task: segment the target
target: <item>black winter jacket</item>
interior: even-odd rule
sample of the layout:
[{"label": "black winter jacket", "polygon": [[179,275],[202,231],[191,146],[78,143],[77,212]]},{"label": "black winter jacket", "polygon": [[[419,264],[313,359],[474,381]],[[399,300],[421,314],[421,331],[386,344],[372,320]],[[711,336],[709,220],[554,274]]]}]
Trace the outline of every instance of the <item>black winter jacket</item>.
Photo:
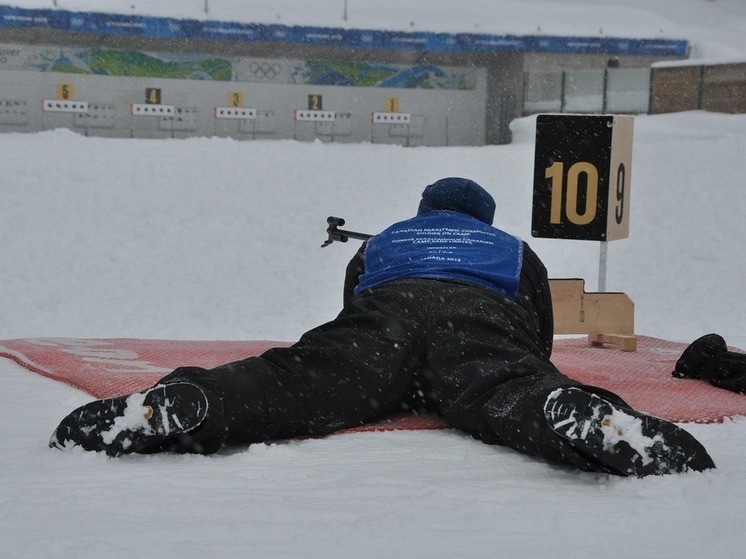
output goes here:
[{"label": "black winter jacket", "polygon": [[[532,249],[524,241],[523,246],[523,259],[519,289],[515,302],[504,297],[505,302],[509,304],[518,304],[533,318],[535,331],[540,344],[545,350],[547,358],[551,355],[553,339],[553,307],[546,268]],[[363,254],[367,243],[363,244],[347,265],[343,294],[345,307],[354,298],[354,288],[359,283],[359,278],[365,271]]]}]

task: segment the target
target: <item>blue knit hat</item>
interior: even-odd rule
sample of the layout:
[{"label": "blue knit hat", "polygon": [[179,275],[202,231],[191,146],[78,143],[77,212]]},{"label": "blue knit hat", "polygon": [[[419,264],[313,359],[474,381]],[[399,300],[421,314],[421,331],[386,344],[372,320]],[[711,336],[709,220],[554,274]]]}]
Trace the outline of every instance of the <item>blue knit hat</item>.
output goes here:
[{"label": "blue knit hat", "polygon": [[478,184],[468,179],[455,177],[441,179],[426,187],[422,195],[418,210],[418,215],[437,210],[448,210],[468,214],[490,225],[494,222],[495,202],[491,195]]}]

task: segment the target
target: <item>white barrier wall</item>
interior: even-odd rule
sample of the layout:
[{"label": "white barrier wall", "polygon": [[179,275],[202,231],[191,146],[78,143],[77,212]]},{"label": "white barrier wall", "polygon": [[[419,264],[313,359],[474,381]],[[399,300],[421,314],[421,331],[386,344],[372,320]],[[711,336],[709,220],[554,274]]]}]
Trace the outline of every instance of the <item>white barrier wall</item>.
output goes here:
[{"label": "white barrier wall", "polygon": [[32,132],[63,127],[93,136],[155,138],[201,136],[221,136],[247,140],[263,138],[355,142],[394,143],[404,145],[480,145],[485,144],[486,71],[478,71],[474,90],[446,90],[350,87],[129,77],[120,77],[12,70],[0,70],[0,132]]},{"label": "white barrier wall", "polygon": [[474,145],[510,143],[509,123],[523,114],[546,111],[601,112],[615,111],[640,112],[646,110],[648,75],[626,69],[648,68],[651,62],[686,57],[689,46],[684,40],[465,33],[399,32],[367,29],[306,27],[150,17],[135,15],[0,6],[0,132],[30,132],[63,126],[89,135],[145,137],[230,136],[238,139],[281,138],[343,142],[381,142],[408,145]]}]

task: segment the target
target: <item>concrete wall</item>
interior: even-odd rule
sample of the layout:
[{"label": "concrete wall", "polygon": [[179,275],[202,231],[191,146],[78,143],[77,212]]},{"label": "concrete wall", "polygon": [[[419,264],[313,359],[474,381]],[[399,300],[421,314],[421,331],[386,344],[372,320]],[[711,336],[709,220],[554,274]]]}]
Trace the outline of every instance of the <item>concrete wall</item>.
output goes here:
[{"label": "concrete wall", "polygon": [[[60,10],[27,10],[0,6],[0,131],[37,131],[62,126],[93,135],[144,137],[183,137],[193,135],[220,135],[243,139],[268,138],[354,142],[367,141],[416,145],[474,145],[510,143],[509,121],[526,113],[527,83],[539,73],[558,72],[564,81],[559,109],[592,112],[610,108],[603,91],[604,102],[596,104],[598,76],[581,74],[587,71],[603,75],[602,88],[608,87],[606,68],[612,64],[619,70],[647,68],[651,62],[685,57],[689,48],[685,41],[534,36],[496,36],[481,34],[441,34],[251,25],[87,13],[77,14]],[[99,70],[82,72],[54,64],[43,70],[4,65],[2,50],[26,52],[46,45],[53,49],[80,48],[178,56],[184,53],[233,59],[231,75],[225,82],[213,75],[200,79],[168,78],[157,74],[122,76]],[[400,87],[318,83],[314,84],[262,79],[244,70],[254,64],[286,67],[297,61],[369,65],[382,64],[418,68],[429,65],[456,74],[468,75],[469,87]],[[143,109],[146,116],[130,113],[132,105],[146,103],[146,90],[159,92],[158,103],[175,112],[171,115]],[[615,85],[618,99],[643,96],[647,91],[630,91]],[[323,99],[323,113],[307,113],[312,96]],[[238,118],[215,118],[215,108],[227,107],[244,110],[228,114]],[[67,112],[76,108],[67,102],[87,102],[86,113]],[[372,113],[396,112],[372,122]],[[298,120],[299,114],[311,120]]]},{"label": "concrete wall", "polygon": [[[485,136],[486,90],[487,71],[480,71],[478,87],[468,91],[382,88],[356,88],[237,82],[224,82],[155,78],[97,76],[46,72],[42,73],[7,70],[0,72],[0,132],[27,132],[64,127],[89,135],[119,137],[161,137],[224,136],[239,139],[273,139],[287,138],[344,142],[394,143],[404,145],[483,145]],[[157,92],[157,101],[143,114],[132,113],[132,106],[148,104],[148,91]],[[386,100],[398,99],[398,113],[386,112]],[[308,112],[311,97],[322,102],[321,111]],[[372,113],[383,113],[376,123],[371,120]],[[242,100],[239,106],[233,106],[237,94]],[[86,110],[77,112],[83,102],[87,104]]]}]

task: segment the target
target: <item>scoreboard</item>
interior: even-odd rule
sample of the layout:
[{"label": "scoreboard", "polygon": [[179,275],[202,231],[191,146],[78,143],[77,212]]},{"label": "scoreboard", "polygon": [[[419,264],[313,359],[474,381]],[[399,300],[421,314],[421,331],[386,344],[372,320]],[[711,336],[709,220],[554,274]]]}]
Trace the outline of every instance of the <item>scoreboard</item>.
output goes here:
[{"label": "scoreboard", "polygon": [[633,117],[625,115],[589,115],[557,114],[559,115],[537,115],[532,223],[532,235],[536,237],[607,241],[625,238],[629,235],[630,186],[633,131]]}]

